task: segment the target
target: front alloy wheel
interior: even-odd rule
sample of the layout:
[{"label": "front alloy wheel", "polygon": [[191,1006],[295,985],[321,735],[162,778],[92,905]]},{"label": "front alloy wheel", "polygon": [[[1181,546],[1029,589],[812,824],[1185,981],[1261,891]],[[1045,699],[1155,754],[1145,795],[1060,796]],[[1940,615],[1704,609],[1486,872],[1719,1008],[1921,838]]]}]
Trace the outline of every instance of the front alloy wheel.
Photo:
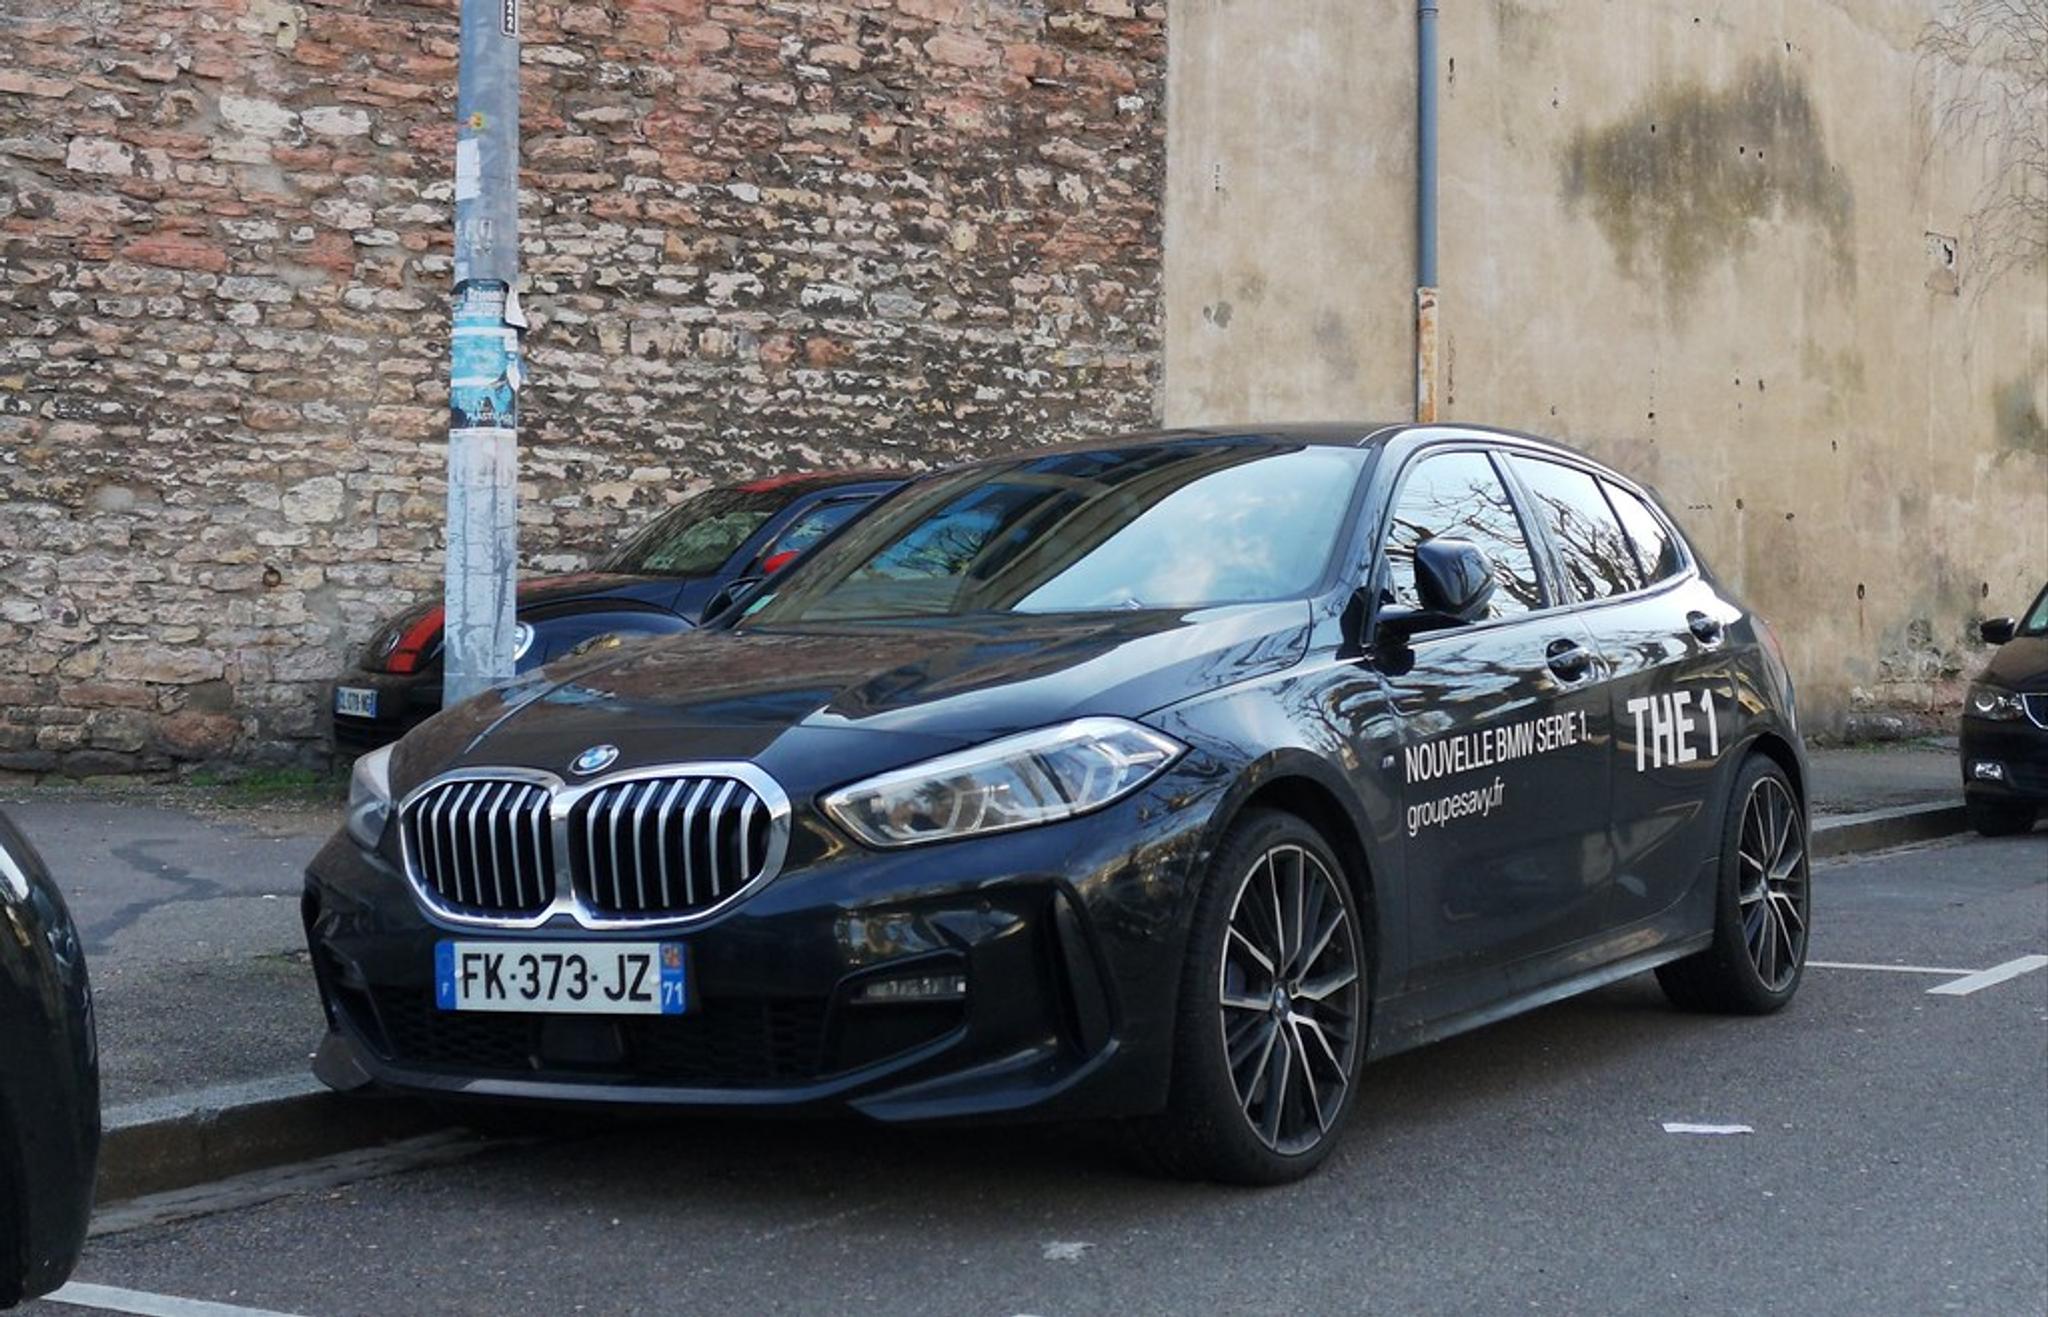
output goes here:
[{"label": "front alloy wheel", "polygon": [[1140,1147],[1156,1167],[1172,1174],[1242,1184],[1277,1184],[1305,1176],[1327,1156],[1353,1104],[1366,1044],[1370,978],[1365,923],[1356,887],[1326,840],[1304,819],[1278,811],[1254,808],[1237,820],[1209,866],[1191,918],[1174,1038],[1174,1072],[1167,1111],[1136,1124]]},{"label": "front alloy wheel", "polygon": [[1345,1104],[1355,1068],[1361,988],[1357,958],[1346,926],[1351,917],[1338,879],[1320,859],[1299,845],[1281,844],[1267,850],[1243,877],[1229,919],[1218,990],[1223,1043],[1241,1112],[1261,1141],[1276,1153],[1296,1156],[1320,1142]]}]

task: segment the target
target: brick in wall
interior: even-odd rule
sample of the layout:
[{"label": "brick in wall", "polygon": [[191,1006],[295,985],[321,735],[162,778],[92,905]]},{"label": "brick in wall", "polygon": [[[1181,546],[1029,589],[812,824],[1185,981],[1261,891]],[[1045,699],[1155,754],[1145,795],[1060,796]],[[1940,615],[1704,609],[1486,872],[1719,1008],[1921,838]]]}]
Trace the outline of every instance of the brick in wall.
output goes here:
[{"label": "brick in wall", "polygon": [[[0,0],[0,773],[156,772],[215,760],[310,764],[321,756],[325,685],[379,619],[440,580],[457,6],[404,0]],[[1158,0],[526,0],[523,80],[522,248],[530,329],[522,454],[522,558],[529,569],[573,568],[698,487],[792,468],[881,463],[915,466],[1151,423],[1158,374],[1165,8]]]}]

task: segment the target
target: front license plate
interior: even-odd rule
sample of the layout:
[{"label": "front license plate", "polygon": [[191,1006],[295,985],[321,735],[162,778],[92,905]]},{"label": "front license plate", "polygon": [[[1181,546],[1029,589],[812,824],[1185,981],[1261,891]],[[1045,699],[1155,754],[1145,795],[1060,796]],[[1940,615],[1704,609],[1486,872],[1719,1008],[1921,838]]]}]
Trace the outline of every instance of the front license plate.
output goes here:
[{"label": "front license plate", "polygon": [[542,942],[444,940],[437,944],[435,966],[437,1006],[447,1011],[608,1014],[683,1014],[689,1007],[684,947],[682,943]]},{"label": "front license plate", "polygon": [[337,715],[375,719],[377,715],[378,693],[375,689],[337,687],[334,694],[334,710]]}]

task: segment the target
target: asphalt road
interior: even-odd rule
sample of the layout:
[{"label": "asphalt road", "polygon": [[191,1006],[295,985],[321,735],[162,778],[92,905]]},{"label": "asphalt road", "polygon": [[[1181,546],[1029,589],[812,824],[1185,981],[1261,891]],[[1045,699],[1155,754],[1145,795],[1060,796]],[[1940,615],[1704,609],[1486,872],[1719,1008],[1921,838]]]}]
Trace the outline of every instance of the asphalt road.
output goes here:
[{"label": "asphalt road", "polygon": [[338,808],[298,801],[236,806],[217,803],[224,794],[170,789],[119,794],[38,789],[0,795],[0,805],[32,840],[59,884],[85,943],[96,996],[105,1102],[110,1105],[232,1081],[303,1071],[324,1026],[307,961],[299,908],[304,863],[334,829]]},{"label": "asphalt road", "polygon": [[[1765,1021],[1694,1017],[1670,1011],[1647,976],[1374,1067],[1349,1139],[1319,1176],[1300,1186],[1257,1192],[1160,1182],[1124,1170],[1104,1133],[1058,1129],[905,1132],[854,1124],[682,1122],[575,1136],[577,1118],[562,1116],[563,1137],[94,1240],[80,1281],[297,1314],[568,1312],[1178,1313],[1220,1311],[2027,1313],[2048,1311],[2048,971],[2024,973],[1965,996],[1929,993],[1952,975],[1814,967],[1792,1009]],[[1964,840],[1827,865],[1817,873],[1814,960],[1981,970],[2048,949],[2048,832],[2009,841]],[[1750,1125],[1752,1134],[1668,1134],[1663,1122]],[[80,1311],[43,1303],[35,1317]]]}]

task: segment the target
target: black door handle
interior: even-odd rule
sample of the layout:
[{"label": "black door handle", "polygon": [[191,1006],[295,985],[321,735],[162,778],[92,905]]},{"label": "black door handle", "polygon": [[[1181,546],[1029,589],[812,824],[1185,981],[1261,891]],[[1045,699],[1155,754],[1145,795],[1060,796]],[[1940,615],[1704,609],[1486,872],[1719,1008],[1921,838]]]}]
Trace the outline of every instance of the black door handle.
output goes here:
[{"label": "black door handle", "polygon": [[1591,655],[1586,649],[1570,639],[1557,639],[1548,645],[1546,651],[1547,665],[1558,677],[1567,682],[1575,682],[1585,677],[1591,667]]},{"label": "black door handle", "polygon": [[1701,612],[1695,611],[1687,613],[1687,623],[1692,634],[1702,643],[1710,645],[1719,643],[1722,637],[1723,627],[1719,620]]}]

